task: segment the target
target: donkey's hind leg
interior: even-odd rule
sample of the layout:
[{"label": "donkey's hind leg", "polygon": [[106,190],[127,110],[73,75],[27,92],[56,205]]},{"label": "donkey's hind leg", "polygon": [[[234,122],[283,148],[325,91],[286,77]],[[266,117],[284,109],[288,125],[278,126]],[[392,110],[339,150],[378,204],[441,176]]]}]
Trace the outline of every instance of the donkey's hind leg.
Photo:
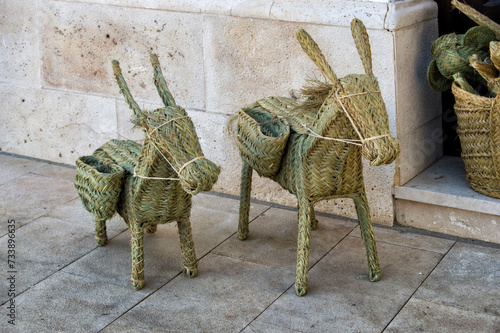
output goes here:
[{"label": "donkey's hind leg", "polygon": [[374,233],[371,221],[370,212],[367,200],[365,190],[358,194],[353,197],[355,204],[359,222],[360,224],[361,235],[365,246],[368,262],[370,272],[369,273],[369,277],[372,282],[379,281],[381,278],[381,273],[376,246],[375,240]]},{"label": "donkey's hind leg", "polygon": [[144,275],[144,253],[143,244],[144,232],[143,227],[139,225],[132,220],[130,224],[129,224],[131,232],[132,261],[132,277],[131,275],[132,284],[135,290],[138,290],[143,288],[145,282]]},{"label": "donkey's hind leg", "polygon": [[197,264],[194,243],[192,238],[191,225],[189,220],[185,220],[177,222],[178,226],[178,233],[179,233],[181,249],[183,257],[183,271],[191,278],[196,277],[198,274]]},{"label": "donkey's hind leg", "polygon": [[249,217],[250,201],[251,193],[252,177],[252,173],[253,169],[247,163],[243,162],[241,174],[240,197],[239,223],[238,226],[238,236],[241,241],[247,238],[249,231]]},{"label": "donkey's hind leg", "polygon": [[107,243],[107,241],[106,220],[98,219],[100,218],[95,218],[95,236],[97,243],[98,246],[105,246]]}]

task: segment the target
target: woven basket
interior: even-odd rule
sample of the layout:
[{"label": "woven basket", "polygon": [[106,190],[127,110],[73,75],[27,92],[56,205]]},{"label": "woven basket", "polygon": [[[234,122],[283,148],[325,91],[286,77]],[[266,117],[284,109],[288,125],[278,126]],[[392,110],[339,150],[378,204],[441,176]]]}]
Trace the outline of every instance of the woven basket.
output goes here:
[{"label": "woven basket", "polygon": [[76,160],[77,171],[74,184],[77,191],[86,210],[93,214],[97,218],[103,220],[109,219],[117,212],[117,204],[119,199],[123,184],[124,169],[117,164],[107,163],[102,159],[91,156],[83,156]]},{"label": "woven basket", "polygon": [[499,96],[496,99],[479,96],[468,92],[453,84],[452,89],[455,99],[455,111],[457,115],[458,128],[457,131],[460,139],[462,151],[461,155],[466,167],[467,180],[471,188],[480,193],[500,199],[500,104]]},{"label": "woven basket", "polygon": [[286,119],[278,118],[265,111],[256,109],[249,108],[240,110],[238,118],[237,129],[238,146],[242,160],[256,170],[259,175],[268,177],[276,174],[279,170],[281,164],[281,160],[290,134],[290,127]]}]

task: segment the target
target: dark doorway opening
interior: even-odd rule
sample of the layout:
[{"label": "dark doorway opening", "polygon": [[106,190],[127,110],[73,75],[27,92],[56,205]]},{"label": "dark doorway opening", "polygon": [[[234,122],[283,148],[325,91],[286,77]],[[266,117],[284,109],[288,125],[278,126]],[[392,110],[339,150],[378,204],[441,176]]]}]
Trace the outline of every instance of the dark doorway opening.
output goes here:
[{"label": "dark doorway opening", "polygon": [[[454,98],[450,90],[442,93],[442,104],[443,114],[442,118],[443,134],[443,151],[444,155],[453,156],[460,156],[461,151],[459,139],[456,132],[457,125],[456,116],[453,108]],[[451,0],[434,0],[438,5],[438,16],[439,36],[451,33],[464,34],[469,28],[478,25],[456,9],[452,9]],[[495,22],[500,23],[500,0],[458,0],[464,2],[481,13],[487,16]]]}]

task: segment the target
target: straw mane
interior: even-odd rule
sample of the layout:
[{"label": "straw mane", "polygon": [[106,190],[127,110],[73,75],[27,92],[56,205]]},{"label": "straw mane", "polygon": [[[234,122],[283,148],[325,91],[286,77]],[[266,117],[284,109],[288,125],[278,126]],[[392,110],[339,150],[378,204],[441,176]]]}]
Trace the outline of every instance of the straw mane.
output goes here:
[{"label": "straw mane", "polygon": [[334,85],[329,83],[323,82],[315,79],[313,80],[309,80],[307,85],[303,86],[299,92],[299,94],[302,99],[302,101],[297,104],[293,109],[299,112],[312,109],[317,109],[318,111],[332,91]]}]

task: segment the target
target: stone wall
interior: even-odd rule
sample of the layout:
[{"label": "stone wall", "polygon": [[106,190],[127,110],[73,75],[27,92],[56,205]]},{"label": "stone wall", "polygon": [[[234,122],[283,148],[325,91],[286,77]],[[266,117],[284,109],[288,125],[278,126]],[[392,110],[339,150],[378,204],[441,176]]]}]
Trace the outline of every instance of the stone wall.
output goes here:
[{"label": "stone wall", "polygon": [[[119,60],[125,77],[134,96],[141,106],[150,109],[161,105],[153,84],[149,54],[157,52],[167,80],[177,102],[188,110],[196,126],[205,155],[224,168],[214,191],[239,194],[240,159],[234,144],[225,129],[230,115],[243,106],[268,95],[295,96],[308,77],[323,77],[302,50],[295,38],[295,31],[303,27],[312,35],[339,76],[363,70],[350,34],[349,23],[354,16],[362,19],[368,29],[372,45],[374,72],[378,77],[389,115],[392,134],[400,138],[403,151],[400,159],[392,165],[374,168],[366,165],[365,178],[374,222],[391,225],[394,219],[392,188],[411,179],[440,156],[439,138],[432,139],[433,147],[421,143],[440,128],[439,96],[431,92],[425,79],[425,70],[430,58],[430,44],[437,36],[437,8],[432,0],[393,1],[389,0],[326,1],[321,0],[209,0],[204,1],[154,0],[1,0],[0,5],[2,43],[0,47],[0,150],[72,165],[78,156],[88,154],[111,138],[141,139],[141,130],[132,131],[129,120],[131,113],[120,94],[112,75],[111,59]],[[252,197],[294,207],[295,198],[272,183],[255,175]],[[348,200],[334,200],[316,205],[319,211],[354,217],[354,205]]]}]

